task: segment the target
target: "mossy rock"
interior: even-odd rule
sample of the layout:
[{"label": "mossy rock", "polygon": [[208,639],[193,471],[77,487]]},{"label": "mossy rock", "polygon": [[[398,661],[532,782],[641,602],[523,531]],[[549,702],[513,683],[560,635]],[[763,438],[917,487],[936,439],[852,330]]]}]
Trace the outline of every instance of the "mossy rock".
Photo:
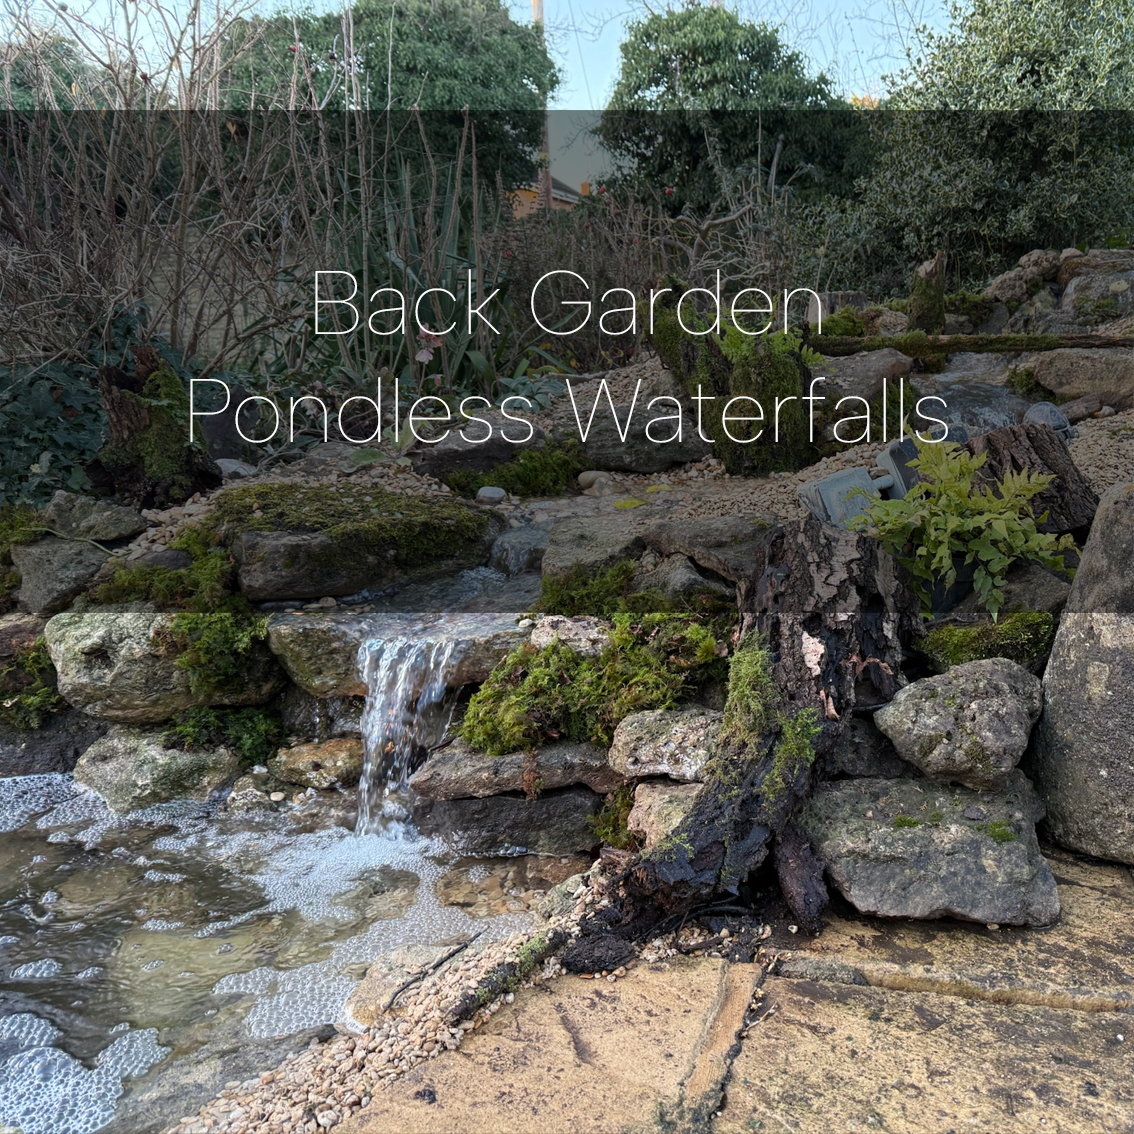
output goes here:
[{"label": "mossy rock", "polygon": [[527,497],[563,496],[574,484],[578,475],[588,467],[576,441],[562,444],[548,443],[543,446],[522,450],[509,460],[484,473],[456,472],[442,478],[457,492],[468,498],[474,497],[481,487],[498,487],[515,496]]},{"label": "mossy rock", "polygon": [[425,575],[450,573],[486,562],[492,536],[505,526],[501,517],[458,501],[410,497],[379,489],[343,483],[305,485],[272,483],[230,489],[219,496],[212,521],[224,542],[230,544],[238,565],[238,588],[250,601],[347,595],[368,588],[378,590]]},{"label": "mossy rock", "polygon": [[1056,629],[1054,616],[1044,612],[1023,612],[1001,616],[997,622],[983,621],[970,624],[949,624],[930,629],[919,648],[936,672],[944,673],[954,666],[973,661],[1002,657],[1018,663],[1033,672],[1039,672],[1051,649]]},{"label": "mossy rock", "polygon": [[935,274],[916,277],[907,308],[907,330],[912,331],[922,331],[928,334],[937,334],[944,330],[946,308],[944,289]]}]

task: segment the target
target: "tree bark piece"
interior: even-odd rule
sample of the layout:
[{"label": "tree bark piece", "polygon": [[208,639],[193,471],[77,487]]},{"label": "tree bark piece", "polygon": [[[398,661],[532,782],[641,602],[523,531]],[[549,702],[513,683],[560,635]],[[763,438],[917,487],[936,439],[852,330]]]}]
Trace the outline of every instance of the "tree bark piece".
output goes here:
[{"label": "tree bark piece", "polygon": [[[887,701],[899,687],[901,656],[920,628],[918,602],[903,571],[871,538],[823,524],[813,517],[771,530],[758,549],[750,578],[739,587],[740,638],[757,633],[767,644],[779,705],[765,734],[746,743],[726,745],[689,816],[667,841],[631,862],[611,883],[625,925],[634,924],[643,932],[662,918],[687,911],[719,891],[736,893],[741,882],[764,862],[778,835],[777,865],[793,912],[803,927],[815,930],[825,896],[806,839],[790,820],[840,741],[856,704]],[[792,724],[809,711],[817,727],[810,758],[788,757],[783,743]]]},{"label": "tree bark piece", "polygon": [[[975,455],[987,454],[987,460],[978,474],[985,484],[1001,483],[1008,472],[1026,471],[1055,476],[1051,484],[1032,500],[1038,531],[1050,533],[1076,532],[1090,527],[1100,500],[1074,463],[1066,446],[1050,426],[1038,424],[1025,424],[1000,428],[972,439],[965,447]],[[1039,521],[1045,511],[1048,518]]]}]

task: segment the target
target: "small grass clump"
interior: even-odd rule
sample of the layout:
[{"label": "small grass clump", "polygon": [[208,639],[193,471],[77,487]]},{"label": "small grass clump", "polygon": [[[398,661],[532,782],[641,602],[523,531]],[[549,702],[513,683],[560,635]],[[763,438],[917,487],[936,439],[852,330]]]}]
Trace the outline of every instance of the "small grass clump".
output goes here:
[{"label": "small grass clump", "polygon": [[637,591],[631,590],[638,567],[637,561],[624,560],[596,574],[576,565],[561,577],[544,576],[541,581],[541,598],[539,608],[542,612],[572,617],[582,615],[606,617],[621,613],[639,614],[688,612],[709,615],[723,614],[733,609],[734,604],[719,593],[710,589],[677,598],[667,596],[655,587]]},{"label": "small grass clump", "polygon": [[44,637],[40,636],[30,646],[16,651],[7,665],[0,669],[0,725],[26,730],[34,730],[45,726],[55,714],[66,708],[66,703],[58,693],[55,672]]},{"label": "small grass clump", "polygon": [[640,841],[637,834],[628,828],[627,821],[634,804],[635,783],[627,783],[609,795],[603,809],[596,815],[591,817],[588,822],[595,835],[603,844],[622,850],[637,850]]},{"label": "small grass clump", "polygon": [[527,497],[558,496],[566,493],[586,466],[577,443],[570,442],[562,445],[550,443],[542,447],[521,450],[516,456],[487,473],[454,473],[447,478],[447,482],[457,493],[472,498],[481,487],[498,487],[515,496]]},{"label": "small grass clump", "polygon": [[897,829],[916,828],[920,826],[920,821],[914,817],[901,813],[896,816],[892,823],[893,828]]},{"label": "small grass clump", "polygon": [[680,616],[656,614],[642,616],[614,615],[609,643],[597,657],[583,656],[555,641],[540,650],[524,642],[499,663],[471,699],[462,727],[462,736],[470,745],[491,755],[502,755],[555,739],[588,741],[609,746],[617,723],[630,713],[650,709],[673,708],[704,685],[722,677],[721,645],[711,624]]},{"label": "small grass clump", "polygon": [[1018,834],[1013,824],[1007,821],[996,820],[988,823],[985,829],[987,834],[999,845],[1010,843],[1018,841]]},{"label": "small grass clump", "polygon": [[275,754],[284,739],[284,728],[279,718],[265,709],[253,708],[234,710],[221,710],[204,707],[197,707],[180,714],[171,721],[161,739],[165,747],[183,750],[204,750],[226,747],[236,751],[245,765],[263,764]]}]

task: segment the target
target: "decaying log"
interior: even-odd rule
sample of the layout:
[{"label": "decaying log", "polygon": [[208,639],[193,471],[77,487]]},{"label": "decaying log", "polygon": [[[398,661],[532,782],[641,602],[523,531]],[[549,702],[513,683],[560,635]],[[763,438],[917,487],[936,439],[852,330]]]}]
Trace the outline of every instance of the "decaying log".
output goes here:
[{"label": "decaying log", "polygon": [[978,475],[986,485],[1002,482],[1007,473],[1024,471],[1054,476],[1052,483],[1031,501],[1036,518],[1047,512],[1047,518],[1037,523],[1038,531],[1049,533],[1071,533],[1085,531],[1093,520],[1099,499],[1073,461],[1067,447],[1050,426],[1031,423],[1000,428],[972,439],[965,447],[975,455],[986,454],[986,460]]},{"label": "decaying log", "polygon": [[[612,882],[610,892],[621,911],[623,925],[643,931],[661,919],[689,909],[718,892],[736,893],[741,882],[773,852],[786,897],[801,927],[814,931],[826,896],[818,864],[792,817],[839,743],[856,704],[887,701],[899,687],[902,656],[919,631],[918,602],[903,571],[872,539],[823,524],[814,517],[771,529],[757,550],[751,577],[739,587],[739,642],[751,642],[756,634],[766,645],[779,704],[764,734],[743,744],[724,740],[717,769],[708,776],[690,815],[670,838],[630,863]],[[787,761],[777,747],[791,721],[809,712],[817,727],[811,759]]]},{"label": "decaying log", "polygon": [[1095,392],[1078,398],[1072,401],[1061,404],[1058,408],[1070,424],[1077,424],[1101,410],[1103,405],[1101,396]]}]

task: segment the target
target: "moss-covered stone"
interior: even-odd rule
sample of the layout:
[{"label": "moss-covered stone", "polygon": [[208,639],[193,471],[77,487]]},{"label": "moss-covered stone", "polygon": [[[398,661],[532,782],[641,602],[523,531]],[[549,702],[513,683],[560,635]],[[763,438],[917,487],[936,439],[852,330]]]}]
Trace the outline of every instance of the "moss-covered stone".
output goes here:
[{"label": "moss-covered stone", "polygon": [[672,708],[695,693],[699,686],[720,678],[719,640],[710,623],[677,615],[651,614],[639,617],[622,613],[614,616],[608,645],[596,656],[584,656],[555,641],[539,650],[527,642],[510,653],[494,670],[471,700],[461,729],[465,742],[492,755],[503,755],[554,739],[579,740],[609,745],[618,722],[631,713],[648,709]]},{"label": "moss-covered stone", "polygon": [[945,317],[945,295],[940,273],[935,272],[927,275],[919,275],[915,278],[907,309],[907,327],[909,331],[922,331],[928,334],[938,334],[944,329]]},{"label": "moss-covered stone", "polygon": [[1051,650],[1056,630],[1054,616],[1044,612],[1022,612],[1001,616],[997,622],[986,621],[970,624],[946,625],[930,630],[920,645],[920,650],[937,672],[943,673],[954,666],[973,661],[1004,657],[1034,671]]},{"label": "moss-covered stone", "polygon": [[515,496],[557,496],[566,493],[581,472],[587,467],[577,442],[570,442],[565,444],[553,444],[522,450],[510,460],[485,473],[454,473],[445,478],[450,487],[465,497],[474,497],[480,488],[488,486],[498,487]]},{"label": "moss-covered stone", "polygon": [[582,566],[575,566],[563,575],[545,574],[541,581],[540,610],[545,613],[569,616],[592,615],[605,618],[617,613],[647,614],[683,612],[710,615],[723,614],[732,610],[736,604],[706,584],[705,590],[671,598],[655,587],[634,591],[634,582],[640,566],[635,560],[623,560],[596,574]]}]

